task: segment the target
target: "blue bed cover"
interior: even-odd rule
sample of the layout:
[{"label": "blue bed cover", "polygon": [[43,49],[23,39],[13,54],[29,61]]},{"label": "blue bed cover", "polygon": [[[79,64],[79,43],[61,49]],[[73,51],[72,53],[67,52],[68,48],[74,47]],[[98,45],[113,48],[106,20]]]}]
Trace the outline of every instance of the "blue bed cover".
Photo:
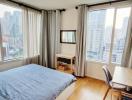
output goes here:
[{"label": "blue bed cover", "polygon": [[38,65],[34,64],[30,64],[21,67],[12,69],[7,71],[1,72],[0,73],[0,100],[55,100],[56,97],[68,86],[74,81],[77,79],[72,75],[61,72],[51,69]]}]

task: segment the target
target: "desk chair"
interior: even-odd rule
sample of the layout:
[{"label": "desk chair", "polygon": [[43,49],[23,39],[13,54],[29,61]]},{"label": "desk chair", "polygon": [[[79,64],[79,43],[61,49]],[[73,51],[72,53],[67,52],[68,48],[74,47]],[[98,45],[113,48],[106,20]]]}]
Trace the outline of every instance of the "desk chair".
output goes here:
[{"label": "desk chair", "polygon": [[[106,80],[106,84],[108,85],[108,89],[103,99],[104,100],[105,100],[108,93],[110,89],[116,90],[123,91],[126,89],[126,86],[114,83],[112,83],[112,76],[109,70],[108,71],[108,66],[106,65],[105,64],[102,68],[105,74]],[[112,96],[111,95],[111,97],[112,97]]]}]

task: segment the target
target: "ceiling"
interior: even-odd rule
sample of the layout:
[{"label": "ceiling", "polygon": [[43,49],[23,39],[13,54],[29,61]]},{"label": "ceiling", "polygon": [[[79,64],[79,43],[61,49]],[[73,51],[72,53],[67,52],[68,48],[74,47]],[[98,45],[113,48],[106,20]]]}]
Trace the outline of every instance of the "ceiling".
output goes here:
[{"label": "ceiling", "polygon": [[52,9],[60,9],[67,8],[65,9],[70,8],[71,8],[81,4],[95,4],[96,3],[107,2],[111,0],[15,0],[15,1],[23,3],[34,6],[35,7],[42,9],[49,9],[47,10]]}]

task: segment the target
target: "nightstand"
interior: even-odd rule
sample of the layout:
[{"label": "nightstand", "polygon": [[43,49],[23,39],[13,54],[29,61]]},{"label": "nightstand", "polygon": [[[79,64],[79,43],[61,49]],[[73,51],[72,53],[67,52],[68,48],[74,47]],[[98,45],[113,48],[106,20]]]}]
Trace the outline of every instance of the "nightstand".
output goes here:
[{"label": "nightstand", "polygon": [[63,54],[56,54],[56,69],[63,72],[71,74],[75,73],[74,72],[75,59],[75,55]]}]

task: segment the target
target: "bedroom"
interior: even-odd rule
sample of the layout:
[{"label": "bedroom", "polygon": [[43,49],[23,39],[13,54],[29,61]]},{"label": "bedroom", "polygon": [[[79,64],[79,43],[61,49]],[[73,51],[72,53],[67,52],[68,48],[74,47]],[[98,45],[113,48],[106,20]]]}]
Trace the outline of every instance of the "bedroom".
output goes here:
[{"label": "bedroom", "polygon": [[[131,77],[132,73],[132,26],[132,0],[116,0],[112,1],[106,0],[56,0],[57,1],[48,0],[0,0],[0,72],[0,100],[70,100],[121,100],[119,99],[127,100],[131,100],[132,96],[131,88],[132,86],[132,81]],[[118,85],[115,88],[113,84]]]}]

